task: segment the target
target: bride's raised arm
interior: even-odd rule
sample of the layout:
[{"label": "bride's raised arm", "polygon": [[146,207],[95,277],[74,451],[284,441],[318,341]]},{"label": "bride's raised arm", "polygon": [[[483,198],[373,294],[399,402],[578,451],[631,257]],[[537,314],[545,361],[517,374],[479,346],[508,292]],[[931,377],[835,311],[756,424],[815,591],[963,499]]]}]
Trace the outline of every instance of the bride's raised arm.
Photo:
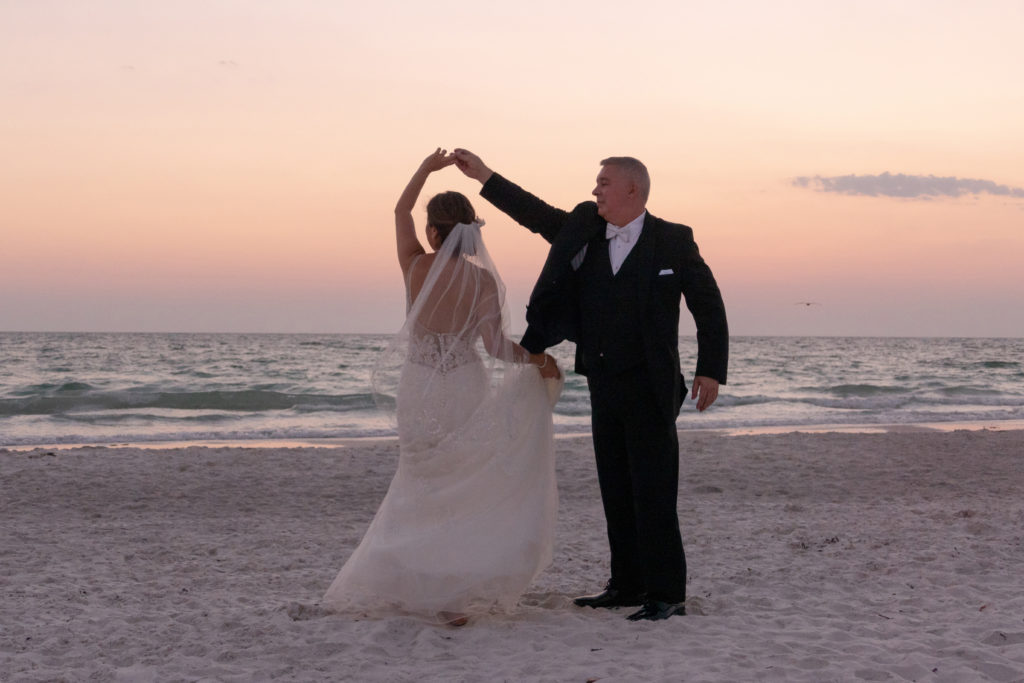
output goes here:
[{"label": "bride's raised arm", "polygon": [[428,176],[433,172],[455,163],[455,157],[439,147],[435,152],[426,157],[415,172],[397,202],[395,208],[396,242],[398,258],[403,274],[407,274],[415,257],[426,252],[416,235],[412,212]]}]

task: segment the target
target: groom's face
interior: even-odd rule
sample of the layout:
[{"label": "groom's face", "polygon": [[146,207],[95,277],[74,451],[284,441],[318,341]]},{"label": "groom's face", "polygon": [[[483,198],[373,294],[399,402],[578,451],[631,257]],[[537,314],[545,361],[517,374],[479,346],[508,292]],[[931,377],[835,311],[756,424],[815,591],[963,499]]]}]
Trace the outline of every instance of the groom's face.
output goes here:
[{"label": "groom's face", "polygon": [[640,211],[634,213],[637,190],[635,183],[631,180],[621,167],[614,165],[604,165],[598,175],[595,188],[592,192],[596,200],[599,215],[607,221],[618,226],[624,225],[639,215]]}]

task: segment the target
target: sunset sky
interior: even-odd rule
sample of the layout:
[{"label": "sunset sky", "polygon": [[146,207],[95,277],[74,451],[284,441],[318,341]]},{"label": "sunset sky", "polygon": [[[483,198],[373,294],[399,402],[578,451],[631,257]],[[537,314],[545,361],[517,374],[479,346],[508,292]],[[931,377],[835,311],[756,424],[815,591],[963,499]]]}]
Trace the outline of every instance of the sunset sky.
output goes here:
[{"label": "sunset sky", "polygon": [[[0,330],[137,331],[384,332],[398,328],[404,313],[403,285],[394,252],[393,205],[412,172],[434,147],[467,147],[507,177],[563,209],[589,199],[600,158],[634,155],[648,164],[653,180],[649,211],[691,227],[721,286],[735,335],[1024,336],[1024,1],[940,0],[641,2],[522,0],[511,4],[470,1],[228,0],[0,0]],[[522,331],[526,299],[546,253],[546,242],[515,225],[478,196],[479,185],[450,168],[430,179],[416,214],[418,230],[429,194],[450,188],[466,192],[487,224],[484,235],[507,283],[514,331]]]}]

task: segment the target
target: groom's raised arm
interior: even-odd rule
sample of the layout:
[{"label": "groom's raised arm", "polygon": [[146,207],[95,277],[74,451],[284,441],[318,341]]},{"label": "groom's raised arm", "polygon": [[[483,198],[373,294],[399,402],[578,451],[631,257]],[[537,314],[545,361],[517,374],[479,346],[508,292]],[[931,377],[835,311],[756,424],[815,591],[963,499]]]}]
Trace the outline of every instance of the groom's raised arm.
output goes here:
[{"label": "groom's raised arm", "polygon": [[497,208],[517,222],[530,230],[543,236],[548,242],[552,242],[569,216],[567,212],[552,206],[487,167],[478,156],[462,149],[456,149],[454,153],[458,167],[469,177],[479,180],[482,184],[481,195]]}]

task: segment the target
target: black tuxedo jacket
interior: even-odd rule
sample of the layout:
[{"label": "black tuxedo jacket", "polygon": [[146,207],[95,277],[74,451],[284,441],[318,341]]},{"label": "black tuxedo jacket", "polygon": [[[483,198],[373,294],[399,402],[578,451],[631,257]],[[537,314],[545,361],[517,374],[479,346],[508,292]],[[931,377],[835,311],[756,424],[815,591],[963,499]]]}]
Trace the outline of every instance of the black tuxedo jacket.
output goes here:
[{"label": "black tuxedo jacket", "polygon": [[[640,238],[629,258],[640,258],[639,299],[643,307],[641,332],[646,366],[659,402],[674,421],[687,391],[681,374],[678,350],[678,331],[681,296],[685,301],[697,326],[698,354],[695,374],[726,383],[728,356],[728,328],[723,300],[713,274],[700,255],[690,228],[654,217],[648,211]],[[552,246],[530,298],[526,318],[529,325],[521,344],[530,351],[536,353],[567,339],[578,343],[579,319],[578,288],[588,286],[572,268],[571,261],[585,244],[589,249],[608,248],[604,235],[607,222],[599,216],[595,202],[583,202],[569,212],[554,208],[496,173],[482,186],[481,195],[521,225],[543,236]],[[590,372],[577,352],[576,371],[584,376]]]}]

